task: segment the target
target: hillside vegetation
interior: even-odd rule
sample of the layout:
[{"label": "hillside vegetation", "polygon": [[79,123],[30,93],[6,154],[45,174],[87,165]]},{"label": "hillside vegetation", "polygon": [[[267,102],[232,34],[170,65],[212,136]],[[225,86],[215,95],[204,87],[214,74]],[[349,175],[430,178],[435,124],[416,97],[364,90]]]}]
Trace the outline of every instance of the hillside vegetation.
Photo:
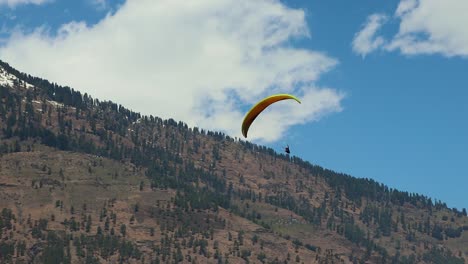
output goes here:
[{"label": "hillside vegetation", "polygon": [[399,191],[369,179],[360,179],[314,165],[297,157],[280,154],[271,149],[197,127],[191,128],[181,121],[141,115],[113,102],[94,99],[89,95],[19,72],[0,60],[0,73],[5,81],[0,86],[0,263],[464,263],[468,258],[468,219],[466,210],[450,209],[442,201],[434,201],[423,195]]}]

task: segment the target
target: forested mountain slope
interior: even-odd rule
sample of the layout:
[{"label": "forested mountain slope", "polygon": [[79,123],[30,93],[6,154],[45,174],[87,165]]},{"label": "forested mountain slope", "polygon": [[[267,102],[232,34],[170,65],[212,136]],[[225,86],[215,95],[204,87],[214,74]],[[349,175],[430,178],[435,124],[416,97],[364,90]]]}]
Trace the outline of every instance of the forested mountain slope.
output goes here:
[{"label": "forested mountain slope", "polygon": [[361,179],[313,165],[296,157],[288,157],[271,149],[227,136],[222,133],[189,127],[181,121],[165,120],[152,116],[143,116],[113,102],[99,100],[85,94],[18,71],[0,61],[0,230],[0,263],[7,263],[252,263],[464,263],[468,258],[468,221],[466,210],[449,209],[442,201],[433,201],[423,195],[398,191],[369,179]]}]

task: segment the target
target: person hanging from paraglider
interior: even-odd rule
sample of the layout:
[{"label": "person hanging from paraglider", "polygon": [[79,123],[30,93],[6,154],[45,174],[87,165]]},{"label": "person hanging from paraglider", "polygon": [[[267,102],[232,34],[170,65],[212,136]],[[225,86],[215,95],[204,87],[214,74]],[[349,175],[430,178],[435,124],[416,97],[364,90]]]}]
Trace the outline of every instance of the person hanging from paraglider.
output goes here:
[{"label": "person hanging from paraglider", "polygon": [[290,151],[289,146],[288,144],[285,148],[285,152],[288,154],[290,154]]},{"label": "person hanging from paraglider", "polygon": [[[243,137],[247,138],[247,134],[250,127],[253,122],[259,115],[259,114],[269,106],[279,101],[290,99],[292,99],[298,102],[298,104],[302,102],[296,97],[292,95],[288,94],[274,94],[276,95],[269,96],[261,100],[248,111],[243,120],[241,129]],[[289,144],[285,148],[285,153],[290,154]]]}]

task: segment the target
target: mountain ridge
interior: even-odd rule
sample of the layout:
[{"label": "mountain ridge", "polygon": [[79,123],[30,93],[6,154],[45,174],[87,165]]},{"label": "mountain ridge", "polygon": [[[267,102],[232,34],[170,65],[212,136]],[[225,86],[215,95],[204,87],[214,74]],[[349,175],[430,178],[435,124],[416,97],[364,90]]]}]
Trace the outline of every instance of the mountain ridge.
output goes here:
[{"label": "mountain ridge", "polygon": [[[0,60],[0,65],[5,71],[19,79],[19,83],[1,83],[0,97],[6,107],[2,107],[2,133],[4,144],[1,153],[7,157],[24,149],[33,151],[44,148],[86,154],[131,164],[140,170],[150,181],[145,183],[153,189],[175,190],[172,207],[184,210],[226,210],[267,231],[278,239],[288,235],[299,258],[321,263],[367,261],[373,262],[397,260],[414,261],[433,255],[450,261],[452,255],[443,250],[459,249],[454,261],[462,261],[468,253],[449,243],[458,240],[466,249],[466,210],[449,209],[445,204],[439,201],[434,202],[425,196],[396,190],[370,179],[357,178],[320,167],[298,158],[276,153],[273,149],[232,138],[219,132],[206,131],[197,127],[189,128],[185,123],[171,119],[165,120],[151,116],[143,116],[110,101],[100,101],[80,92],[19,72]],[[256,258],[238,248],[238,261],[270,260],[274,264],[275,258],[262,255],[260,250],[255,250]],[[285,227],[297,224],[309,234],[322,234],[333,239],[326,240],[307,238]],[[277,212],[286,212],[290,217],[276,218]],[[399,245],[387,246],[398,237]],[[410,215],[415,209],[424,216]],[[222,233],[224,229],[220,228],[213,233]],[[1,190],[12,187],[0,185]],[[254,233],[248,233],[254,242]],[[446,223],[450,216],[455,220]],[[103,186],[111,185],[112,179]],[[442,245],[440,253],[437,245]],[[292,256],[289,261],[297,261]]]}]

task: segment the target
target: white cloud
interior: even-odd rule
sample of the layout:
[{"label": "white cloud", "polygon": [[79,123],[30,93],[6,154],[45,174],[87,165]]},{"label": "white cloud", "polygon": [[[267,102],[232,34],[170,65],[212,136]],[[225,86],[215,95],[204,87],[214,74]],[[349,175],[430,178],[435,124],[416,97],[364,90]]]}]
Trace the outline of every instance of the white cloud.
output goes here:
[{"label": "white cloud", "polygon": [[399,31],[387,48],[389,50],[399,49],[403,54],[429,54],[438,53],[447,56],[468,56],[468,16],[465,14],[468,9],[468,1],[464,0],[446,0],[442,1],[436,0],[404,0],[400,2],[396,15],[401,21]]},{"label": "white cloud", "polygon": [[177,0],[129,0],[113,15],[109,15],[96,25],[88,26],[81,21],[63,25],[56,36],[52,36],[45,30],[40,28],[30,34],[16,32],[0,50],[0,57],[18,69],[82,91],[101,99],[108,99],[145,114],[185,121],[190,125],[218,131],[223,131],[232,136],[241,136],[240,127],[246,108],[265,96],[275,92],[296,94],[302,101],[301,106],[294,102],[281,102],[271,108],[255,122],[249,134],[249,140],[273,141],[279,139],[290,126],[317,120],[325,114],[340,111],[343,95],[333,89],[316,87],[314,83],[321,75],[336,66],[336,60],[318,52],[290,47],[288,40],[309,35],[303,11],[289,8],[275,0],[199,0],[195,1]]},{"label": "white cloud", "polygon": [[394,18],[400,20],[399,29],[398,33],[394,36],[385,44],[380,46],[383,50],[392,51],[398,50],[403,54],[411,55],[422,54],[440,54],[449,57],[456,56],[467,57],[468,55],[468,16],[465,14],[468,9],[468,1],[464,0],[401,0],[395,13]]},{"label": "white cloud", "polygon": [[399,4],[396,11],[395,15],[399,17],[405,14],[414,9],[418,6],[418,0],[402,0]]},{"label": "white cloud", "polygon": [[374,14],[369,16],[367,21],[365,25],[363,26],[362,30],[356,33],[352,43],[352,47],[353,51],[363,56],[363,57],[369,53],[381,47],[384,43],[384,39],[380,36],[376,36],[376,32],[380,29],[382,25],[387,19],[385,15],[379,14]]},{"label": "white cloud", "polygon": [[6,5],[12,8],[18,5],[27,4],[34,4],[38,5],[46,3],[52,1],[50,0],[0,0],[0,6],[5,5]]}]

